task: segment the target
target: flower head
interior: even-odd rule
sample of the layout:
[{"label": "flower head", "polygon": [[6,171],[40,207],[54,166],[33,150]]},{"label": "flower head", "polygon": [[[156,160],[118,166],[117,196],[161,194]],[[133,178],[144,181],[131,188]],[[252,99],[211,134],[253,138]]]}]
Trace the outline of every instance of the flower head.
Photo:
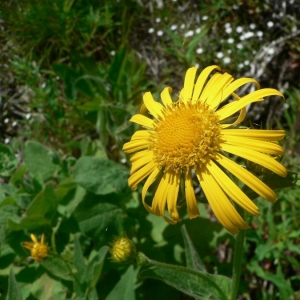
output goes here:
[{"label": "flower head", "polygon": [[[274,172],[283,177],[287,176],[286,169],[272,157],[283,155],[283,149],[276,141],[281,140],[285,135],[284,130],[259,130],[233,127],[244,120],[246,113],[246,106],[252,102],[264,101],[263,97],[274,95],[283,96],[279,91],[270,88],[260,89],[258,82],[251,78],[242,78],[235,80],[227,73],[221,74],[219,66],[211,66],[204,69],[196,80],[196,67],[188,69],[178,100],[174,101],[170,97],[171,88],[167,87],[161,93],[162,104],[154,100],[150,91],[143,95],[144,106],[153,117],[138,113],[132,117],[131,121],[144,127],[144,129],[136,131],[129,142],[123,146],[124,152],[133,154],[131,158],[132,165],[131,174],[128,181],[130,188],[135,189],[142,180],[146,179],[142,191],[142,200],[145,207],[150,213],[164,217],[168,222],[173,223],[180,221],[177,205],[180,183],[183,182],[188,214],[190,218],[199,216],[198,208],[193,185],[193,178],[197,179],[214,213],[222,225],[232,233],[237,233],[241,229],[249,228],[231,203],[231,199],[245,210],[254,215],[259,215],[259,209],[231,179],[227,173],[231,173],[265,199],[272,202],[277,200],[277,194],[259,179],[240,165],[228,158],[228,153],[239,156]],[[244,85],[252,82],[257,89],[244,96],[239,96],[235,91]],[[157,181],[157,187],[151,205],[147,204],[145,198],[150,185]],[[231,95],[232,101],[225,105],[219,106]],[[215,69],[216,71],[210,78],[210,75]],[[167,209],[169,217],[165,213]]]},{"label": "flower head", "polygon": [[132,241],[125,237],[116,237],[112,243],[111,242],[111,247],[109,251],[111,255],[113,261],[119,263],[129,263],[133,261],[135,259],[136,255],[136,250],[135,246]]},{"label": "flower head", "polygon": [[30,236],[33,242],[23,242],[23,246],[27,249],[30,250],[32,259],[33,259],[40,262],[44,260],[48,255],[49,248],[48,247],[44,242],[44,234],[42,234],[41,239],[41,241],[39,242],[34,234],[31,234]]}]

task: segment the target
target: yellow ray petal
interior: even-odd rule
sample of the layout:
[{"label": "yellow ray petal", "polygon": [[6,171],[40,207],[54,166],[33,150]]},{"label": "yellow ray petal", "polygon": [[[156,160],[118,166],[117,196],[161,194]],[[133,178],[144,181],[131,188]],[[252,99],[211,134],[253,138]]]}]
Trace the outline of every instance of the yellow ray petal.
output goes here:
[{"label": "yellow ray petal", "polygon": [[34,234],[30,234],[30,236],[32,240],[35,244],[39,242],[38,241],[35,235]]},{"label": "yellow ray petal", "polygon": [[184,102],[191,101],[191,99],[194,87],[195,79],[195,77],[197,69],[196,67],[191,67],[193,68],[189,68],[186,73],[184,82],[184,86],[181,92],[181,97],[182,95],[183,99]]},{"label": "yellow ray petal", "polygon": [[220,72],[221,68],[215,65],[212,66],[206,67],[201,73],[198,78],[196,82],[192,99],[192,102],[198,101],[198,99],[199,99],[206,81],[212,71],[216,69]]},{"label": "yellow ray petal", "polygon": [[143,96],[143,100],[145,105],[150,113],[157,119],[158,119],[158,117],[162,115],[163,107],[159,102],[155,101],[151,93],[150,92],[146,92]]},{"label": "yellow ray petal", "polygon": [[273,158],[265,154],[249,149],[243,147],[235,146],[225,144],[221,144],[221,149],[225,151],[244,158],[260,165],[272,171],[282,177],[286,177],[287,173],[287,171],[283,165],[282,165],[277,161]]},{"label": "yellow ray petal", "polygon": [[[215,192],[214,188],[215,184],[214,180],[212,176],[203,172],[196,170],[196,174],[200,183],[200,184],[213,211],[216,217],[219,221],[227,230],[233,234],[239,233],[239,229],[235,226],[231,220],[223,210],[221,206],[219,204],[220,199],[217,199],[223,196],[224,198],[224,194],[221,190],[221,192],[218,198]],[[231,205],[232,206],[230,202],[229,205]]]},{"label": "yellow ray petal", "polygon": [[237,101],[234,101],[224,106],[216,112],[219,116],[221,121],[228,117],[232,115],[244,107],[251,103],[256,102],[263,101],[263,97],[274,95],[282,96],[283,97],[282,93],[274,89],[267,88],[259,90],[258,90],[251,93],[241,98]]},{"label": "yellow ray petal", "polygon": [[254,83],[257,89],[261,88],[260,87],[259,83],[254,79],[252,78],[241,78],[234,81],[224,89],[224,98],[222,99],[226,99],[228,97],[235,91],[242,86],[247,84],[250,83]]},{"label": "yellow ray petal", "polygon": [[218,80],[219,81],[221,77],[222,79],[222,74],[220,73],[215,73],[209,80],[205,86],[201,94],[200,99],[201,101],[206,102],[207,102],[207,98],[209,97],[210,93],[212,93],[215,89],[216,88],[219,90]]},{"label": "yellow ray petal", "polygon": [[[132,162],[132,167],[130,172],[130,176],[131,175],[139,169],[143,167],[145,165],[149,163],[153,160],[153,153],[152,151],[148,151],[144,156],[137,160],[133,163]],[[142,152],[144,152],[143,150]]]},{"label": "yellow ray petal", "polygon": [[233,81],[233,77],[227,73],[224,73],[216,83],[216,85],[211,88],[207,100],[207,104],[213,109],[217,108],[221,102],[225,100],[228,97],[225,97],[224,92],[224,90],[228,84],[232,81]]},{"label": "yellow ray petal", "polygon": [[132,116],[130,120],[131,122],[136,123],[138,124],[152,129],[153,127],[153,123],[155,122],[151,119],[145,116],[140,114],[135,114],[137,115]]},{"label": "yellow ray petal", "polygon": [[150,152],[148,149],[146,150],[139,151],[133,154],[130,158],[131,163],[133,163],[140,159],[149,153]]},{"label": "yellow ray petal", "polygon": [[150,135],[151,131],[145,130],[140,130],[136,131],[133,135],[132,134],[131,141],[141,139],[148,139]]},{"label": "yellow ray petal", "polygon": [[239,137],[243,137],[252,138],[257,140],[270,141],[276,141],[281,140],[283,139],[285,135],[285,131],[283,130],[266,130],[246,129],[225,129],[227,130],[222,130],[222,135],[227,135]]},{"label": "yellow ray petal", "polygon": [[232,136],[228,135],[223,135],[223,133],[227,130],[223,130],[222,132],[221,130],[221,135],[222,141],[226,144],[234,145],[247,148],[250,149],[264,153],[274,155],[279,155],[279,156],[283,155],[284,150],[283,149],[280,145],[273,142],[269,142],[257,140],[249,138]]},{"label": "yellow ray petal", "polygon": [[128,142],[124,144],[122,149],[127,153],[132,153],[141,150],[146,149],[148,146],[148,140],[144,140],[140,139],[142,140],[136,140]]},{"label": "yellow ray petal", "polygon": [[192,178],[190,172],[186,175],[185,182],[185,194],[187,205],[187,212],[190,219],[198,217],[200,215],[194,190],[193,185]]},{"label": "yellow ray petal", "polygon": [[230,159],[220,154],[218,154],[215,158],[216,161],[231,173],[262,197],[271,202],[275,202],[277,200],[277,196],[274,191],[270,188],[258,178],[250,172]]},{"label": "yellow ray petal", "polygon": [[156,167],[149,176],[146,181],[144,185],[143,184],[142,193],[142,201],[144,206],[148,212],[155,214],[154,210],[148,205],[145,201],[146,194],[150,186],[156,179],[160,172],[160,171],[161,170]]},{"label": "yellow ray petal", "polygon": [[152,173],[156,166],[154,162],[152,160],[151,162],[140,169],[131,175],[128,180],[128,184],[131,189],[134,190],[137,188],[137,184],[140,182],[145,178],[151,173]]},{"label": "yellow ray petal", "polygon": [[[238,213],[226,196],[216,180],[211,175],[206,172],[204,172],[203,179],[204,183],[206,181],[210,188],[213,200],[213,204],[217,211],[218,209],[220,214],[223,213],[228,219],[231,223],[239,229],[249,229],[250,227],[242,218]],[[208,200],[211,205],[211,200],[210,202],[208,198]]]},{"label": "yellow ray petal", "polygon": [[171,172],[167,172],[167,179],[169,184],[168,188],[167,199],[168,211],[173,220],[177,222],[181,220],[180,219],[177,208],[177,204],[178,194],[180,182],[180,175],[179,173]]},{"label": "yellow ray petal", "polygon": [[253,215],[259,215],[259,208],[251,201],[247,195],[243,193],[241,189],[213,162],[211,160],[210,163],[206,166],[209,171],[218,183],[225,193],[241,207]]},{"label": "yellow ray petal", "polygon": [[172,92],[172,88],[168,87],[166,87],[161,93],[161,98],[163,103],[166,107],[170,105],[172,105],[173,102],[171,97],[170,94],[171,90]]},{"label": "yellow ray petal", "polygon": [[154,197],[153,196],[152,208],[156,215],[164,216],[165,214],[167,199],[167,195],[166,197],[168,186],[168,182],[166,178],[166,174],[165,172],[160,180],[160,181],[156,191]]}]

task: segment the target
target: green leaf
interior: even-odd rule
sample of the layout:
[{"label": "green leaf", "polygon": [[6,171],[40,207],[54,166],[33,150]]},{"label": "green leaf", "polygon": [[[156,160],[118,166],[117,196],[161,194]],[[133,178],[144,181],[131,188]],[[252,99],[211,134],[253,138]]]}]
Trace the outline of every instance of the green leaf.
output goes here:
[{"label": "green leaf", "polygon": [[80,283],[82,283],[86,280],[85,279],[86,263],[82,253],[81,247],[78,236],[76,234],[75,239],[73,263],[77,271],[77,278],[78,278]]},{"label": "green leaf", "polygon": [[97,202],[91,197],[89,197],[78,206],[74,213],[74,216],[79,225],[80,230],[84,233],[93,235],[95,237],[103,236],[104,229],[114,224],[115,225],[123,219],[123,212],[118,206],[108,203],[102,203]]},{"label": "green leaf", "polygon": [[52,219],[56,212],[57,204],[58,204],[52,183],[50,183],[45,186],[44,190],[39,193],[34,199],[31,203],[26,212],[26,216],[19,221],[8,220],[8,227],[13,230],[25,230],[23,229],[31,230],[35,229],[41,226],[47,226],[51,225]]},{"label": "green leaf", "polygon": [[145,278],[152,278],[160,280],[173,287],[183,292],[188,295],[197,299],[224,300],[229,300],[228,296],[230,293],[231,280],[227,277],[220,275],[214,275],[194,270],[179,266],[171,265],[163,263],[155,262],[148,259],[148,265],[152,268],[146,268],[140,273],[140,277]]},{"label": "green leaf", "polygon": [[12,151],[7,145],[0,143],[0,175],[4,177],[6,177],[10,176],[13,171],[17,166],[18,165],[18,161],[16,157]]},{"label": "green leaf", "polygon": [[192,241],[186,229],[186,227],[184,224],[181,228],[182,234],[184,240],[185,248],[185,253],[187,265],[188,268],[198,271],[201,271],[206,272],[205,266],[204,265],[196,250]]},{"label": "green leaf", "polygon": [[60,214],[67,216],[65,217],[69,218],[76,208],[84,198],[87,192],[86,191],[83,187],[79,186],[77,186],[74,197],[65,205],[59,205],[58,210]]},{"label": "green leaf", "polygon": [[44,260],[41,264],[50,274],[58,278],[65,280],[69,280],[69,281],[73,280],[73,277],[71,275],[70,268],[68,267],[67,262],[63,260],[60,256],[49,256],[48,258]]},{"label": "green leaf", "polygon": [[127,169],[125,167],[110,160],[102,158],[85,156],[87,157],[81,157],[77,162],[75,166],[74,173],[74,181],[89,191],[94,193],[98,195],[103,195],[115,192],[119,192],[127,187],[127,179],[129,174]]},{"label": "green leaf", "polygon": [[15,277],[12,267],[10,270],[9,281],[8,288],[8,292],[6,298],[8,300],[22,300],[22,298],[21,293],[16,280]]},{"label": "green leaf", "polygon": [[56,170],[56,165],[53,164],[52,161],[51,157],[47,148],[42,145],[42,144],[35,141],[30,141],[25,144],[24,153],[24,161],[29,171],[35,176],[36,176],[40,175],[44,181],[51,179],[53,175]]},{"label": "green leaf", "polygon": [[37,299],[49,300],[56,299],[66,299],[67,293],[67,289],[61,282],[57,281],[49,276],[46,272],[39,278],[33,282],[31,289],[31,294]]},{"label": "green leaf", "polygon": [[104,260],[109,249],[109,247],[107,246],[102,246],[96,255],[91,261],[88,266],[86,270],[86,281],[89,285],[89,288],[94,288],[96,285],[99,279],[101,274],[104,261]]},{"label": "green leaf", "polygon": [[129,300],[134,300],[135,298],[135,292],[134,294],[135,287],[135,283],[137,279],[138,269],[134,269],[133,265],[131,265],[124,274],[121,278],[120,280],[106,298],[106,300],[124,299]]}]

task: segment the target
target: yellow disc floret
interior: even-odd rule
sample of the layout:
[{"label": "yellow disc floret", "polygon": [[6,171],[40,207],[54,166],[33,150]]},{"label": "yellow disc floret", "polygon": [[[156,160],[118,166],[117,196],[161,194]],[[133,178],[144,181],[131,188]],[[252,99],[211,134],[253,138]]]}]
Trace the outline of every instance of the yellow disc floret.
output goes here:
[{"label": "yellow disc floret", "polygon": [[186,103],[179,101],[164,109],[164,114],[154,125],[154,130],[151,134],[149,140],[149,150],[153,151],[155,161],[160,167],[166,170],[174,170],[176,173],[186,171],[195,166],[202,168],[201,165],[205,165],[220,148],[219,141],[221,128],[219,124],[219,120],[218,115],[203,102],[190,103]]}]

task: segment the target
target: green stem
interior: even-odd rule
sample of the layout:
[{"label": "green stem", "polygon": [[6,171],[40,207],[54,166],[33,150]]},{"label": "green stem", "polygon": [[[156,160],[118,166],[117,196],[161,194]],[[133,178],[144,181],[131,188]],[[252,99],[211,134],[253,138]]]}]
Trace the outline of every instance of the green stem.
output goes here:
[{"label": "green stem", "polygon": [[[235,300],[237,299],[240,281],[242,264],[242,260],[244,248],[244,244],[246,235],[246,230],[242,230],[237,234],[234,247],[233,268],[233,272],[231,292],[231,300]],[[244,218],[244,212],[243,210],[239,210],[240,215],[241,214],[242,218]],[[247,222],[249,225],[249,222],[252,218],[247,216]]]}]

